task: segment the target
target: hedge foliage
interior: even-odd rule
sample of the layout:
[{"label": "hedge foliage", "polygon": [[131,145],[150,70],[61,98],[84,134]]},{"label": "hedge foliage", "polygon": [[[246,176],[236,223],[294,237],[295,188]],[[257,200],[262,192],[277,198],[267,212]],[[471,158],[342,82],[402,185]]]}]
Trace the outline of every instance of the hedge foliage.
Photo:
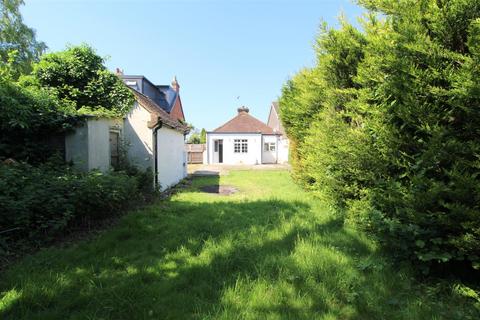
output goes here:
[{"label": "hedge foliage", "polygon": [[[73,225],[80,225],[115,216],[142,200],[145,191],[145,180],[143,174],[129,175],[122,172],[113,172],[104,174],[99,172],[80,173],[58,163],[48,162],[39,166],[33,166],[23,163],[0,164],[0,253],[6,250],[8,244],[19,242],[27,243],[43,243],[63,233]],[[151,185],[151,180],[147,181],[147,185]]]},{"label": "hedge foliage", "polygon": [[302,70],[284,86],[280,102],[280,112],[292,145],[294,175],[298,182],[345,210],[347,222],[370,231],[396,256],[413,261],[426,273],[432,265],[461,264],[480,269],[480,2],[473,0],[439,1],[430,0],[406,1],[365,0],[360,2],[370,11],[362,23],[362,32],[342,19],[339,29],[322,28],[317,40],[317,63],[313,68]]}]

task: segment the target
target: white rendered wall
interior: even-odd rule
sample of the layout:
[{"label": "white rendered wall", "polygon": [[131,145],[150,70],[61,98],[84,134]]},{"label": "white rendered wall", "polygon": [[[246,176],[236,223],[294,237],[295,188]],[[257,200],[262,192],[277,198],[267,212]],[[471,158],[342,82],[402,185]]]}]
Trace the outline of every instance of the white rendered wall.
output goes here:
[{"label": "white rendered wall", "polygon": [[87,122],[88,126],[88,170],[98,169],[103,172],[109,171],[110,167],[110,163],[111,159],[110,154],[110,144],[109,140],[110,136],[110,127],[114,125],[114,121],[107,119],[92,119]]},{"label": "white rendered wall", "polygon": [[127,150],[127,154],[129,162],[139,168],[145,170],[149,168],[153,170],[154,163],[153,146],[153,131],[148,127],[148,123],[150,120],[150,114],[147,110],[140,106],[136,101],[134,106],[125,119],[124,124],[124,133],[123,137]]},{"label": "white rendered wall", "polygon": [[285,137],[287,136],[281,136],[278,143],[278,149],[277,147],[278,153],[278,163],[287,163],[289,160],[289,140]]},{"label": "white rendered wall", "polygon": [[103,172],[110,170],[110,144],[109,140],[110,136],[110,131],[113,127],[121,133],[121,125],[118,120],[102,118],[98,119],[94,118],[90,118],[80,127],[76,128],[74,132],[67,135],[65,140],[66,154],[66,161],[72,161],[77,170],[86,171],[97,169]]},{"label": "white rendered wall", "polygon": [[[223,140],[223,164],[237,165],[242,164],[254,165],[255,164],[261,164],[262,158],[262,134],[246,134],[238,133],[240,134],[216,133],[207,133],[207,153],[208,163],[211,164],[218,163],[218,159],[215,154],[214,149],[214,140],[221,139]],[[248,153],[234,153],[234,139],[248,139]]]},{"label": "white rendered wall", "polygon": [[176,184],[181,180],[186,177],[187,173],[186,156],[183,133],[166,127],[162,127],[157,132],[157,160],[158,180],[162,191]]},{"label": "white rendered wall", "polygon": [[83,171],[88,171],[88,127],[85,121],[82,125],[78,127],[72,132],[67,134],[65,138],[65,160],[69,162],[71,161],[76,169]]}]

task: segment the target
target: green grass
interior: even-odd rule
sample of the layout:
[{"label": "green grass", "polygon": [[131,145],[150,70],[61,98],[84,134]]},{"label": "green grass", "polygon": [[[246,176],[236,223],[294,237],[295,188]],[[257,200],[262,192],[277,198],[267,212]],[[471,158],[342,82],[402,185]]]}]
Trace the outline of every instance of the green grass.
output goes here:
[{"label": "green grass", "polygon": [[389,264],[380,254],[371,239],[354,230],[344,227],[341,219],[322,203],[302,191],[294,185],[285,171],[237,171],[220,178],[221,183],[235,186],[241,191],[229,197],[200,193],[197,187],[218,183],[218,177],[195,179],[191,187],[167,200],[126,215],[117,226],[92,240],[64,248],[51,248],[25,258],[0,276],[0,319],[269,319],[465,319],[478,317],[474,298],[468,298],[468,288],[445,284],[418,284],[407,269]]}]

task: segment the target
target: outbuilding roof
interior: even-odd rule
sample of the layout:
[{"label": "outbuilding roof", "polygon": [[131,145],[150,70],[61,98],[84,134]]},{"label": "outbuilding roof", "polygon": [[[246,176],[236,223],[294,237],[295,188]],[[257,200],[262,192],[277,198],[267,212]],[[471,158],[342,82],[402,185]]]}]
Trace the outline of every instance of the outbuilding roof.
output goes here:
[{"label": "outbuilding roof", "polygon": [[247,112],[249,112],[248,108],[242,107],[238,109],[238,115],[232,119],[216,129],[212,132],[219,133],[254,133],[271,134],[275,134],[272,128],[266,125],[266,124],[252,116]]}]

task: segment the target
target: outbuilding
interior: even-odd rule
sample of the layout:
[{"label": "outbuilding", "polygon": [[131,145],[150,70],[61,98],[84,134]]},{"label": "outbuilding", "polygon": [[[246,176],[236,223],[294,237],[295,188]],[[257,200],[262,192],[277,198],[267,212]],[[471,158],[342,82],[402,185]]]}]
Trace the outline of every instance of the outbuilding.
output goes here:
[{"label": "outbuilding", "polygon": [[184,147],[185,137],[189,130],[185,122],[183,110],[179,94],[179,87],[176,77],[170,86],[156,86],[143,76],[125,76],[117,72],[132,91],[135,101],[131,109],[124,118],[107,118],[88,116],[78,126],[74,132],[69,133],[65,139],[65,152],[66,160],[72,162],[76,168],[83,171],[98,170],[105,172],[119,165],[123,157],[130,164],[141,170],[151,172],[153,179],[152,183],[160,190],[164,190],[174,185],[187,176],[187,161]]}]

